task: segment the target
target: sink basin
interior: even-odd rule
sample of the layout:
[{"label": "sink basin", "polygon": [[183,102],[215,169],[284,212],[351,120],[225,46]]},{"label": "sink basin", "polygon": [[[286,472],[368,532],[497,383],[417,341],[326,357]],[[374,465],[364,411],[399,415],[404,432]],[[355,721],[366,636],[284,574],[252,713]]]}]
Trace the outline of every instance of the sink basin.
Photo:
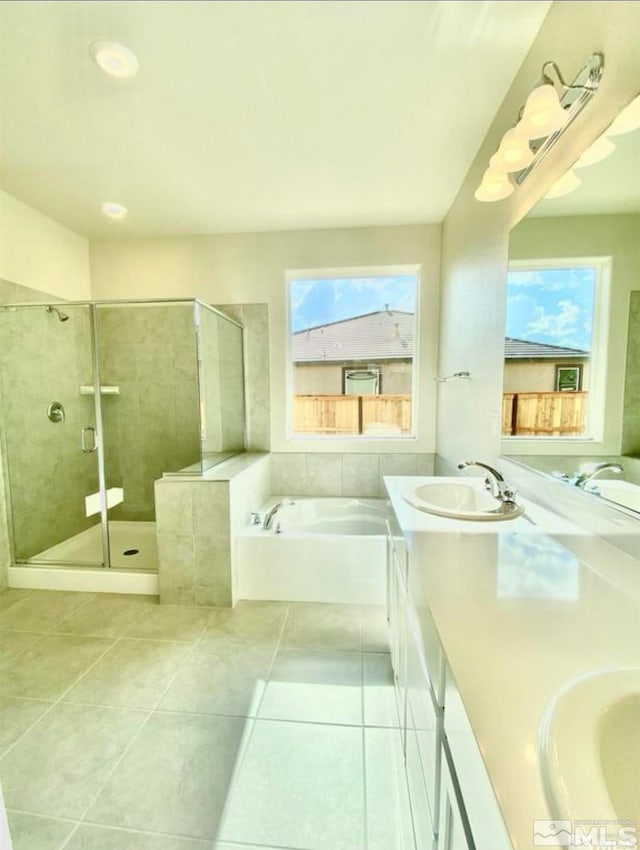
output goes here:
[{"label": "sink basin", "polygon": [[592,492],[597,494],[609,501],[632,510],[640,512],[640,487],[625,481],[613,480],[601,480],[597,479],[585,487],[585,492]]},{"label": "sink basin", "polygon": [[502,521],[516,518],[524,513],[524,508],[518,505],[509,507],[497,500],[486,490],[467,482],[455,481],[457,482],[437,482],[420,485],[411,493],[405,496],[405,500],[415,508],[435,515],[464,520],[487,521]]},{"label": "sink basin", "polygon": [[[554,818],[605,822],[625,820],[640,822],[640,673],[640,669],[622,669],[590,674],[574,681],[559,694],[548,709],[541,732],[541,752],[543,775],[549,804]],[[616,838],[619,826],[614,823],[607,827],[607,838]]]}]

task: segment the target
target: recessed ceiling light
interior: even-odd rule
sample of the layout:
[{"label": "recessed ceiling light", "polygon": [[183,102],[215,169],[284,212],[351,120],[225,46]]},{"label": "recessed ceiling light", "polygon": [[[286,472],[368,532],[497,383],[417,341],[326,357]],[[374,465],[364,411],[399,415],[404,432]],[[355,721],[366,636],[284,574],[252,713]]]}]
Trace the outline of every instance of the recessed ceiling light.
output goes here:
[{"label": "recessed ceiling light", "polygon": [[112,219],[120,220],[126,217],[128,211],[126,207],[116,202],[105,202],[101,204],[101,209],[104,215]]},{"label": "recessed ceiling light", "polygon": [[130,49],[120,43],[100,40],[92,43],[89,49],[90,55],[99,67],[108,75],[120,79],[132,78],[138,71],[139,67],[138,59]]}]

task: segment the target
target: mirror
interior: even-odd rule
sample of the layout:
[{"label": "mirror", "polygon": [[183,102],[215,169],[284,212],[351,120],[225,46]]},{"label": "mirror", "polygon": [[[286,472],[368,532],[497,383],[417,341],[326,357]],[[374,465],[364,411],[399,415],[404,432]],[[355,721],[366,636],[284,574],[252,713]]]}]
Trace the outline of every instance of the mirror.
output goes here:
[{"label": "mirror", "polygon": [[564,480],[627,510],[640,511],[640,95],[626,109],[510,234],[505,333],[505,364],[503,393],[502,454],[509,459]]}]

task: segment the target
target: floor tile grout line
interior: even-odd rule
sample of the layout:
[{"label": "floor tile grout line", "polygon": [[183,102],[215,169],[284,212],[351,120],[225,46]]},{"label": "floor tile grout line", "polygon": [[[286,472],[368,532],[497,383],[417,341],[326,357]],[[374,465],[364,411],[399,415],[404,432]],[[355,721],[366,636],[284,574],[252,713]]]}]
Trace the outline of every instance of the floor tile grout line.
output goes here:
[{"label": "floor tile grout line", "polygon": [[[366,735],[366,728],[365,723],[366,719],[365,712],[365,684],[364,655],[361,650],[361,710],[362,728],[361,735],[362,757],[363,783],[363,820],[364,846],[365,850],[369,849],[368,824],[368,805],[367,782]],[[361,639],[362,637],[362,613],[361,615]]]},{"label": "floor tile grout line", "polygon": [[12,812],[27,815],[31,817],[36,817],[74,825],[77,822],[75,818],[66,818],[55,815],[44,814],[30,811],[16,807],[6,806],[6,812]]},{"label": "floor tile grout line", "polygon": [[[208,850],[214,850],[217,843],[235,848],[251,848],[251,850],[301,850],[293,845],[280,844],[276,845],[267,843],[254,844],[256,842],[245,842],[229,840],[195,838],[191,836],[178,833],[169,833],[136,829],[111,825],[95,821],[89,821],[85,820],[77,826],[91,826],[122,833],[129,835],[137,835],[178,839],[201,843]],[[31,815],[30,811],[23,814]],[[63,850],[63,846],[57,849]],[[39,817],[49,817],[43,815]]]},{"label": "floor tile grout line", "polygon": [[289,601],[282,623],[266,676],[265,686],[261,695],[245,742],[239,760],[235,761],[216,833],[213,840],[213,847],[219,839],[217,833],[224,824],[225,814],[232,801],[238,776],[243,766],[253,738],[266,692],[267,686],[270,680],[272,670],[281,645],[283,635],[290,616],[291,606]]},{"label": "floor tile grout line", "polygon": [[276,659],[280,651],[284,632],[289,619],[292,604],[288,602],[286,611],[272,655],[271,660],[266,675],[265,685],[256,709],[255,715],[255,719],[261,719],[260,714],[266,693],[267,687],[271,679],[272,672],[275,665]]},{"label": "floor tile grout line", "polygon": [[63,701],[65,696],[74,688],[76,684],[90,672],[118,641],[118,639],[111,639],[111,643],[104,650],[85,671],[78,676],[63,692],[55,701],[51,702],[50,707],[32,724],[4,751],[0,757],[0,762],[21,742],[23,738],[31,732],[35,726],[51,713],[56,706]]},{"label": "floor tile grout line", "polygon": [[[122,754],[83,814],[81,820],[75,822],[72,818],[65,822],[76,823],[76,826],[68,837],[63,846],[66,846],[82,823],[91,823],[86,820],[86,816],[106,785],[120,765],[155,712],[159,714],[197,715],[209,717],[216,716],[230,717],[251,721],[248,737],[243,747],[242,758],[238,765],[240,767],[246,755],[258,718],[268,723],[274,722],[301,723],[309,725],[309,721],[297,720],[287,720],[275,718],[260,718],[259,714],[265,697],[265,690],[261,695],[257,711],[253,717],[244,715],[211,714],[202,712],[168,711],[159,709],[159,704],[195,651],[196,647],[210,639],[212,633],[207,631],[214,616],[215,607],[196,639],[192,641],[164,641],[170,643],[188,644],[189,648],[178,664],[170,680],[162,692],[157,698],[152,709],[143,709],[126,706],[102,706],[98,704],[94,706],[112,710],[117,709],[134,711],[147,715],[140,726],[126,746]],[[154,637],[136,638],[128,637],[125,631],[117,638],[110,638],[110,643],[96,660],[71,684],[39,719],[9,748],[8,752],[42,719],[60,702],[64,701],[69,692],[77,685],[79,681],[83,680],[104,657],[109,652],[123,640],[138,640],[152,642],[158,642],[162,640]],[[360,678],[361,694],[361,714],[362,724],[347,724],[331,722],[312,722],[311,725],[362,728],[363,741],[365,728],[364,719],[364,658],[362,646],[363,632],[362,615],[361,611],[360,622],[360,656],[361,674]],[[283,638],[290,615],[292,605],[288,604],[279,633],[278,638],[272,653],[267,676],[267,684],[271,677],[276,659],[283,646]],[[311,650],[330,652],[349,652],[354,655],[354,650],[335,650],[331,648],[312,647]],[[231,644],[239,647],[248,645],[245,640],[237,641],[225,638]],[[150,611],[143,611],[136,623],[140,622],[148,615]],[[227,797],[229,800],[233,786],[233,780],[229,785]],[[74,610],[79,610],[91,600],[86,600]],[[232,842],[227,843],[243,847],[243,842]],[[119,828],[109,824],[100,825],[113,829]],[[300,647],[300,651],[309,651],[310,647]],[[76,703],[77,705],[94,705],[90,703]],[[39,813],[24,812],[27,814],[33,814],[37,816]],[[83,634],[75,637],[85,637]],[[136,628],[133,624],[130,629]],[[363,765],[365,764],[363,755]],[[43,702],[47,700],[38,700]],[[267,847],[272,845],[263,845]]]},{"label": "floor tile grout line", "polygon": [[130,740],[113,767],[81,816],[76,826],[59,850],[64,850],[82,824],[93,806],[98,799],[136,741],[146,727],[152,717],[156,712],[157,707],[174,682],[182,668],[201,641],[208,625],[213,616],[213,611],[208,620],[203,625],[201,632],[178,664],[166,687],[159,695],[152,708],[148,710],[147,716]]}]

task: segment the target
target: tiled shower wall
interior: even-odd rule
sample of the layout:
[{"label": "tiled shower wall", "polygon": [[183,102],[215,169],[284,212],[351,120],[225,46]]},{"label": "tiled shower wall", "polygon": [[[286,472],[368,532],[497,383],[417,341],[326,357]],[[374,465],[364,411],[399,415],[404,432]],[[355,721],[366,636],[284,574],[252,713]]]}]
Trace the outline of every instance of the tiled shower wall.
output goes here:
[{"label": "tiled shower wall", "polygon": [[640,457],[640,291],[633,291],[630,295],[630,305],[624,397],[622,448],[622,454]]},{"label": "tiled shower wall", "polygon": [[269,343],[268,304],[254,303],[256,304],[215,305],[222,311],[245,326],[245,378],[246,396],[245,400],[247,421],[247,449],[253,451],[268,451],[270,447]]},{"label": "tiled shower wall", "polygon": [[[43,308],[34,307],[0,314],[1,373],[4,421],[5,461],[11,482],[11,503],[16,558],[28,558],[94,524],[96,517],[86,518],[83,497],[98,490],[96,454],[83,454],[80,450],[80,429],[95,423],[93,396],[80,396],[79,385],[92,383],[90,316],[88,308],[75,307],[66,309],[71,319],[63,323]],[[52,400],[64,404],[66,415],[64,422],[54,423],[47,418],[47,407]]]},{"label": "tiled shower wall", "polygon": [[[8,567],[11,561],[11,554],[9,540],[8,520],[7,481],[6,446],[3,437],[0,441],[0,588],[6,587],[8,583]],[[16,303],[34,301],[58,301],[59,299],[44,293],[7,281],[0,279],[0,304]]]},{"label": "tiled shower wall", "polygon": [[154,482],[165,472],[176,471],[197,462],[200,456],[199,407],[197,385],[195,336],[192,304],[98,307],[98,322],[100,338],[100,376],[102,385],[118,385],[120,395],[103,395],[103,411],[107,484],[124,488],[124,503],[110,511],[110,519],[118,520],[151,521],[155,519]]}]

